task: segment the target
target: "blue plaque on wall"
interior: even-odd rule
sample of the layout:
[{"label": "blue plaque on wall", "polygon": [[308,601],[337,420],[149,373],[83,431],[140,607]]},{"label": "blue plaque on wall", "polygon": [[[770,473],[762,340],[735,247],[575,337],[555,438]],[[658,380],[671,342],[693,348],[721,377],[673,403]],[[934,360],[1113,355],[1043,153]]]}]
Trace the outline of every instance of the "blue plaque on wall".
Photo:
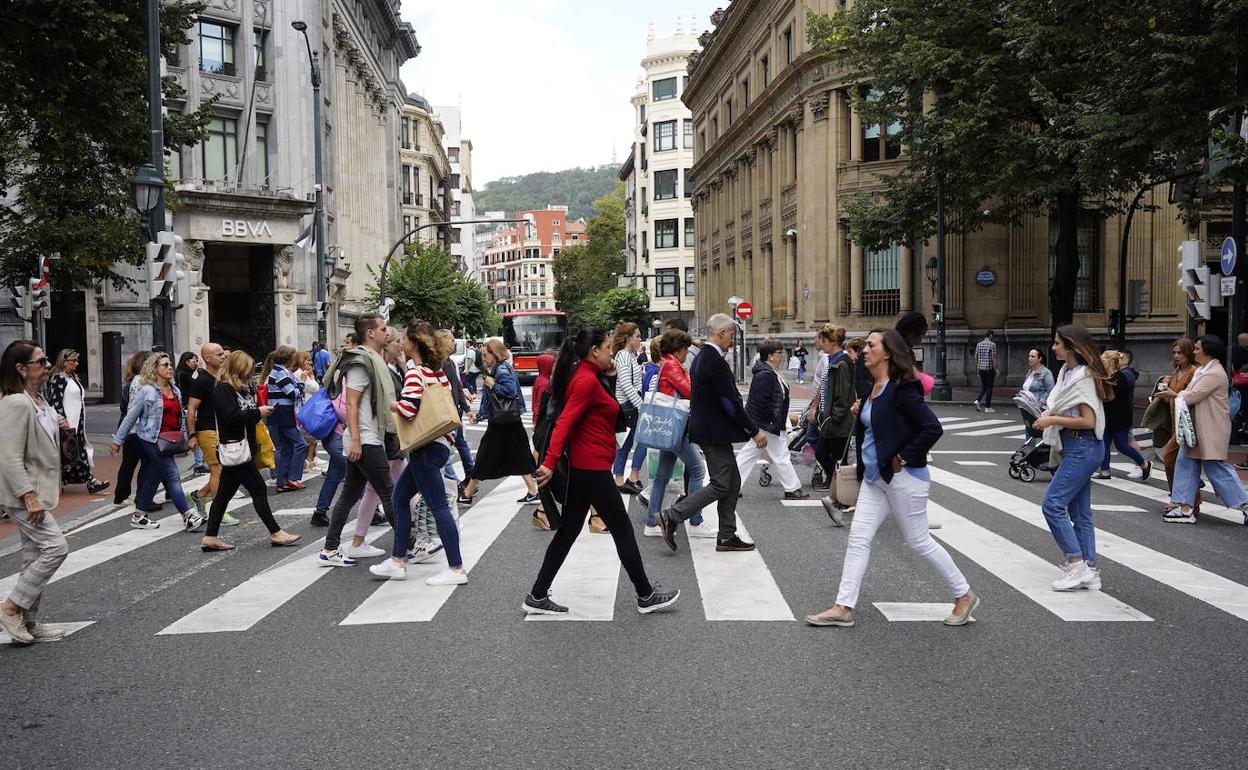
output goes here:
[{"label": "blue plaque on wall", "polygon": [[976,273],[976,283],[981,286],[985,287],[990,286],[995,283],[996,275],[994,271],[991,268],[985,267]]}]

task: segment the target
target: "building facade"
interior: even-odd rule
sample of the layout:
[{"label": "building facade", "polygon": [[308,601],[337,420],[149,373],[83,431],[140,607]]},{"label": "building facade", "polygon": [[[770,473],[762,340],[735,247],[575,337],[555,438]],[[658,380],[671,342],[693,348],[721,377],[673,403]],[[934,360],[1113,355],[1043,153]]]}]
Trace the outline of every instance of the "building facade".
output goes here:
[{"label": "building facade", "polygon": [[579,243],[585,236],[586,227],[583,221],[568,222],[568,206],[549,206],[546,210],[521,212],[514,218],[530,220],[527,224],[503,227],[496,231],[482,255],[482,279],[499,313],[520,310],[555,309],[553,261],[565,246]]},{"label": "building facade", "polygon": [[448,221],[449,195],[447,188],[450,166],[443,143],[444,127],[427,100],[418,94],[411,94],[406,99],[402,109],[400,141],[400,165],[402,221],[402,231],[406,233],[416,228],[426,227],[412,238],[439,243],[445,247],[450,244],[451,234],[448,227],[438,226]]},{"label": "building facade", "polygon": [[[451,166],[447,184],[450,206],[448,213],[451,222],[466,222],[477,218],[473,194],[472,177],[472,162],[473,142],[463,136],[462,111],[460,107],[439,107],[437,110],[445,129],[443,143]],[[474,226],[451,229],[450,251],[456,258],[461,270],[470,273],[479,269]]]},{"label": "building facade", "polygon": [[678,22],[674,35],[657,38],[651,24],[645,55],[641,62],[644,73],[633,96],[634,138],[630,154],[619,173],[626,190],[627,250],[625,285],[641,286],[650,292],[650,313],[663,320],[679,316],[689,320],[695,315],[696,282],[695,263],[695,231],[688,171],[692,167],[694,123],[689,109],[678,96],[687,76],[689,56],[699,49],[695,37],[684,33],[683,24]]},{"label": "building facade", "polygon": [[[693,112],[695,161],[691,171],[695,213],[697,313],[728,312],[728,298],[736,294],[754,304],[748,335],[808,341],[817,325],[834,321],[857,333],[893,323],[899,313],[915,309],[929,313],[933,292],[927,263],[935,254],[934,240],[913,249],[899,245],[880,251],[867,251],[850,242],[841,203],[860,191],[882,190],[878,175],[896,173],[907,160],[895,126],[865,125],[851,106],[850,93],[862,85],[809,47],[804,30],[805,12],[832,13],[841,5],[837,0],[738,0],[712,15],[713,30],[702,34],[680,96]],[[974,378],[973,344],[987,328],[997,329],[1010,383],[1022,380],[1028,348],[1046,345],[1049,332],[1048,289],[1057,222],[1037,215],[1012,226],[998,225],[947,240],[947,303],[950,376],[957,385]],[[1185,303],[1177,285],[1177,244],[1189,236],[1219,243],[1230,216],[1215,217],[1190,235],[1162,186],[1148,193],[1144,202],[1155,208],[1137,212],[1130,236],[1126,280],[1142,281],[1148,292],[1143,313],[1130,325],[1129,340],[1146,372],[1165,372],[1170,341],[1185,330]],[[1078,234],[1081,259],[1075,321],[1102,335],[1117,295],[1122,217],[1099,218],[1087,215]],[[1216,263],[1217,247],[1211,246],[1206,255]]]},{"label": "building facade", "polygon": [[[322,95],[330,343],[336,342],[365,304],[369,264],[378,264],[400,232],[398,151],[401,107],[406,97],[398,67],[420,50],[412,28],[399,18],[397,0],[209,0],[201,16],[187,32],[192,44],[181,46],[166,70],[185,90],[185,101],[166,105],[170,111],[188,112],[215,97],[206,141],[167,156],[166,174],[176,189],[171,228],[184,239],[187,278],[175,319],[175,351],[196,350],[209,339],[261,358],[280,343],[306,349],[316,336],[316,250],[310,236],[315,195],[313,100],[307,45],[292,21],[306,22],[310,47],[320,55]],[[83,352],[85,381],[91,394],[102,392],[101,368],[119,364],[100,360],[104,332],[120,332],[124,354],[150,348],[153,336],[144,268],[130,270],[135,290],[119,290],[104,282],[55,295],[45,343],[50,351],[72,346]],[[11,313],[0,320],[0,338],[13,339],[23,330]]]}]

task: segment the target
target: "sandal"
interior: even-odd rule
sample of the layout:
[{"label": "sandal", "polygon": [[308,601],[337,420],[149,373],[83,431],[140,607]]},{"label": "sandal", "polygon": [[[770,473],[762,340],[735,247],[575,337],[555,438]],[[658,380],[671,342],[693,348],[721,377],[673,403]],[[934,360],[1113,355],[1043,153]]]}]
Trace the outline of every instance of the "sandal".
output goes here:
[{"label": "sandal", "polygon": [[235,550],[236,546],[217,539],[215,542],[201,542],[201,551],[206,552],[218,552]]},{"label": "sandal", "polygon": [[93,478],[87,485],[87,490],[89,494],[95,495],[109,488],[112,482],[106,481],[101,481]]},{"label": "sandal", "polygon": [[285,533],[290,536],[289,539],[281,540],[274,539],[272,536],[269,540],[271,547],[290,547],[296,544],[301,539],[301,535],[294,535],[290,533]]},{"label": "sandal", "polygon": [[598,514],[592,514],[589,520],[589,529],[591,533],[597,534],[609,532],[609,528]]},{"label": "sandal", "polygon": [[539,507],[534,513],[531,519],[532,525],[539,530],[548,531],[552,529],[547,518],[544,510]]}]

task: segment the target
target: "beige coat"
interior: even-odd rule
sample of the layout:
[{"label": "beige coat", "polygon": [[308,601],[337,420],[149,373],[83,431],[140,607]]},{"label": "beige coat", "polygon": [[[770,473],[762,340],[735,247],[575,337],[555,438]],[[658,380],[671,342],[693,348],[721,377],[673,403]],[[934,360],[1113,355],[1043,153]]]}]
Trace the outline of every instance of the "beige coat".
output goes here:
[{"label": "beige coat", "polygon": [[60,448],[39,423],[37,412],[30,398],[23,393],[0,398],[0,424],[5,427],[4,439],[0,441],[0,505],[16,508],[24,508],[23,496],[32,490],[46,510],[52,510],[58,504],[61,487]]},{"label": "beige coat", "polygon": [[1186,450],[1187,456],[1194,459],[1209,460],[1227,460],[1231,428],[1228,397],[1229,379],[1221,363],[1214,361],[1209,370],[1180,393],[1188,407],[1195,424],[1197,440],[1197,446]]}]

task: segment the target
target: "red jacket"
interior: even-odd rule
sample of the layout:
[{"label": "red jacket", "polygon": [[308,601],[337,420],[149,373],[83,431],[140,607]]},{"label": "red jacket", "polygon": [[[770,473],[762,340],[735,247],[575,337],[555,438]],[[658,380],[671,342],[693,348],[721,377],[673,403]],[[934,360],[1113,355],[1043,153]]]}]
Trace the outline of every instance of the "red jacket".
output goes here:
[{"label": "red jacket", "polygon": [[682,365],[674,355],[670,354],[664,357],[659,376],[658,388],[659,392],[665,395],[678,395],[682,398],[687,399],[691,397],[691,384],[689,376]]},{"label": "red jacket", "polygon": [[570,449],[570,466],[579,470],[610,471],[616,455],[615,428],[620,406],[612,394],[608,393],[600,381],[602,370],[590,360],[582,359],[576,366],[567,387],[563,407],[555,425],[543,463],[549,469],[554,470],[571,432],[575,429],[577,441],[572,443]]}]

